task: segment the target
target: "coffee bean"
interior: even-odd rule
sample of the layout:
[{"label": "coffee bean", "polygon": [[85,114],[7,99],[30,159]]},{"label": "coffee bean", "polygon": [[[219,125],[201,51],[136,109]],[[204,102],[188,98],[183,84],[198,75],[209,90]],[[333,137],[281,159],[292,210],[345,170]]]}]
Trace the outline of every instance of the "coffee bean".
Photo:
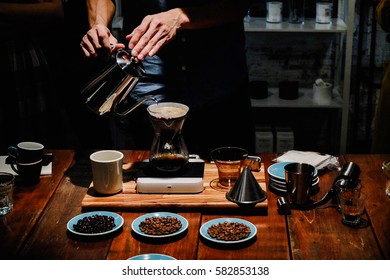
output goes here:
[{"label": "coffee bean", "polygon": [[139,229],[143,232],[150,235],[165,235],[173,233],[179,230],[182,226],[181,221],[174,217],[168,216],[166,217],[153,217],[147,218],[139,224]]},{"label": "coffee bean", "polygon": [[240,240],[247,237],[251,232],[250,227],[242,223],[224,221],[226,222],[215,224],[210,226],[207,231],[210,236],[219,240],[230,241],[235,241]]},{"label": "coffee bean", "polygon": [[73,225],[74,230],[81,233],[90,233],[88,234],[96,233],[100,233],[108,231],[114,228],[115,226],[114,218],[110,216],[102,215],[91,215],[93,216],[88,216],[81,219],[77,221],[77,224]]}]

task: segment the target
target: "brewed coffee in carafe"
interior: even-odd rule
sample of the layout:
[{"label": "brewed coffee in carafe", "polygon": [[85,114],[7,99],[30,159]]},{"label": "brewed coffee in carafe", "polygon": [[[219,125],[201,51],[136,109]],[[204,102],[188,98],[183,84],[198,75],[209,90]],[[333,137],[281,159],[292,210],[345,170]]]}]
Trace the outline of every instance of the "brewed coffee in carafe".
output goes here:
[{"label": "brewed coffee in carafe", "polygon": [[189,107],[183,104],[171,102],[163,102],[161,103],[151,105],[147,108],[154,131],[154,137],[150,151],[149,161],[153,167],[159,171],[166,172],[177,172],[187,164],[189,159],[189,155],[188,150],[181,132]]}]

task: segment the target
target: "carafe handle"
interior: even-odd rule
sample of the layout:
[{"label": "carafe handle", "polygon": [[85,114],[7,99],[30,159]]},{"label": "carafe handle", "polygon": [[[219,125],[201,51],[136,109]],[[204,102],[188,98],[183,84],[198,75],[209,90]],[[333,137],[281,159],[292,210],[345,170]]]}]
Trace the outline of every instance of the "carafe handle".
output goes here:
[{"label": "carafe handle", "polygon": [[248,166],[251,171],[254,171],[259,172],[261,169],[261,159],[259,156],[255,156],[247,155],[244,160],[241,167],[243,168],[246,166]]}]

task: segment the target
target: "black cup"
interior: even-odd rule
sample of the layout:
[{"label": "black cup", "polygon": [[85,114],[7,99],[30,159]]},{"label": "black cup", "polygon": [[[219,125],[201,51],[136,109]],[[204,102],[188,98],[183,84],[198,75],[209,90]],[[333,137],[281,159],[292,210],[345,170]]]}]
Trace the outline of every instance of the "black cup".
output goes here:
[{"label": "black cup", "polygon": [[35,185],[39,183],[42,166],[42,160],[39,161],[31,163],[12,163],[11,166],[14,171],[19,175],[19,184],[29,186]]},{"label": "black cup", "polygon": [[14,146],[10,146],[8,149],[8,153],[11,158],[16,162],[20,163],[27,164],[35,163],[41,160],[42,160],[43,156],[44,145],[41,144],[36,142],[21,142]]}]

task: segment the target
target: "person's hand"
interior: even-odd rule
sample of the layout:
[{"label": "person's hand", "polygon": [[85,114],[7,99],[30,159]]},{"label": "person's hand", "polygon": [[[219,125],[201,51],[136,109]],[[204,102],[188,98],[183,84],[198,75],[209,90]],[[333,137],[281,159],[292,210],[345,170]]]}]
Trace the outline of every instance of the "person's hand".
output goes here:
[{"label": "person's hand", "polygon": [[86,57],[95,57],[102,53],[110,54],[112,52],[117,49],[121,49],[125,47],[124,44],[120,44],[115,37],[111,34],[110,30],[106,26],[98,24],[94,26],[84,35],[80,44],[81,48],[83,52]]},{"label": "person's hand", "polygon": [[162,46],[172,40],[176,35],[182,24],[187,20],[186,16],[181,9],[173,9],[168,11],[152,15],[149,15],[144,18],[139,26],[134,29],[132,33],[126,36],[126,39],[129,40],[129,47],[132,51],[131,55],[142,61],[147,55],[151,56],[155,55]]}]

